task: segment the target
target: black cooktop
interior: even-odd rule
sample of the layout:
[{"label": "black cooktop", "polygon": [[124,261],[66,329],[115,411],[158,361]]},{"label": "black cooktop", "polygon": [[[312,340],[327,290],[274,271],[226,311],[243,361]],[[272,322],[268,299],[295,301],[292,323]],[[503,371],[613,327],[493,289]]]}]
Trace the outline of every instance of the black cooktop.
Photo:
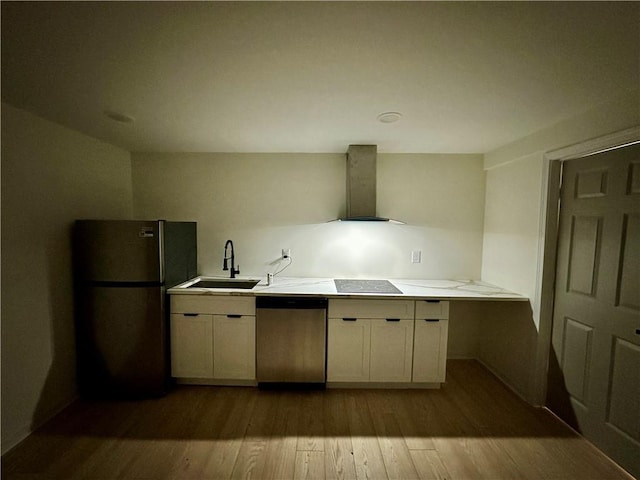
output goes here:
[{"label": "black cooktop", "polygon": [[387,280],[372,280],[350,279],[333,279],[338,293],[363,293],[386,294],[402,294],[403,292],[397,288],[390,282]]}]

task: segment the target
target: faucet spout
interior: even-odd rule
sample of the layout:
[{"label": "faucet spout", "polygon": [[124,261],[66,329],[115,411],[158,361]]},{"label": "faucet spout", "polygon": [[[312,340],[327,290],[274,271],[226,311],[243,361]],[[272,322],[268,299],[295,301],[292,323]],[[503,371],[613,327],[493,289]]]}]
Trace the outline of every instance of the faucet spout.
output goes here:
[{"label": "faucet spout", "polygon": [[[228,260],[232,261],[231,262],[230,271],[230,278],[235,278],[236,274],[240,274],[239,265],[236,269],[235,264],[235,259],[234,248],[232,240],[227,240],[225,244],[224,250],[223,267],[223,271],[229,271]],[[230,246],[230,256],[228,256],[228,249]]]}]

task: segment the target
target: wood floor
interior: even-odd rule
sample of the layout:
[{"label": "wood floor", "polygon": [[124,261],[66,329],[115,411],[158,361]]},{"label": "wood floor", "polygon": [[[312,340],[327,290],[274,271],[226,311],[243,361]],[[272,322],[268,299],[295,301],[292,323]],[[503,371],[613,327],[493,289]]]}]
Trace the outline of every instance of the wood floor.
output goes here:
[{"label": "wood floor", "polygon": [[447,384],[440,390],[334,390],[307,392],[262,391],[254,388],[180,386],[165,398],[138,402],[77,402],[2,458],[2,479],[216,479],[239,478],[268,479],[321,478],[394,479],[580,479],[631,479],[619,467],[545,410],[530,408],[475,361],[453,361],[449,362]]}]

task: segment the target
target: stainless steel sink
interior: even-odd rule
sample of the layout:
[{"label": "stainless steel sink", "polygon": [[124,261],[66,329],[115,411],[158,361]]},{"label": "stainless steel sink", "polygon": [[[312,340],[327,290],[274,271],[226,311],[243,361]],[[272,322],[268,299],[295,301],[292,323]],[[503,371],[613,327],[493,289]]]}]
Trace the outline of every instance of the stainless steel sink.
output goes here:
[{"label": "stainless steel sink", "polygon": [[201,280],[187,287],[188,288],[199,288],[244,289],[251,289],[260,282],[259,280],[247,279],[232,279],[211,279]]}]

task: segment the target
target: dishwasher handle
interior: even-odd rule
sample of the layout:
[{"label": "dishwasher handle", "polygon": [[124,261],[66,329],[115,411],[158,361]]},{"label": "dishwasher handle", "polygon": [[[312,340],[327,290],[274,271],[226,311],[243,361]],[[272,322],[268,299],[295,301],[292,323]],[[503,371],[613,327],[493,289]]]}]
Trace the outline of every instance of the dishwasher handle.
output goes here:
[{"label": "dishwasher handle", "polygon": [[328,303],[327,298],[307,297],[268,296],[256,296],[256,308],[265,309],[327,309]]}]

